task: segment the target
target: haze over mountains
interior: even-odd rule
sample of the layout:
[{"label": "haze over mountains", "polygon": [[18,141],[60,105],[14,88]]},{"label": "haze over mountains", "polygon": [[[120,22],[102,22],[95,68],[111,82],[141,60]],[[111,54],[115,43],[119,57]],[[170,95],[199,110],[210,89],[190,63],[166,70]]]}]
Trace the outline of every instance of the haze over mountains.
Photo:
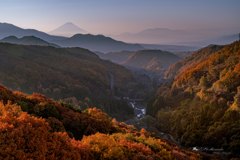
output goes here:
[{"label": "haze over mountains", "polygon": [[[36,30],[28,29],[23,29],[15,26],[11,24],[4,23],[0,23],[0,37],[1,39],[9,36],[16,36],[14,37],[20,38],[26,36],[34,36],[40,38],[49,43],[54,43],[62,47],[80,47],[88,49],[92,51],[98,51],[106,53],[107,52],[116,52],[124,50],[135,51],[140,50],[145,48],[138,44],[130,44],[119,41],[117,41],[109,37],[106,37],[102,35],[81,34],[77,34],[69,38],[60,36],[53,36]],[[73,26],[73,25],[68,23],[65,25],[68,25]]]},{"label": "haze over mountains", "polygon": [[134,34],[132,33],[124,33],[120,35],[113,35],[114,38],[121,40],[125,39],[126,40],[129,42],[135,42],[133,41],[140,43],[146,43],[146,40],[148,40],[148,43],[151,44],[155,44],[168,43],[174,40],[175,41],[179,39],[180,37],[189,36],[187,32],[179,30],[172,30],[165,28],[157,28],[153,29],[147,29],[140,32]]},{"label": "haze over mountains", "polygon": [[[91,50],[92,51],[98,51],[106,53],[109,52],[118,52],[124,50],[135,51],[143,49],[155,49],[166,50],[171,52],[188,51],[194,51],[210,44],[227,44],[239,39],[238,38],[237,29],[235,34],[225,34],[230,32],[223,30],[212,31],[213,34],[208,35],[203,31],[192,31],[174,30],[163,28],[147,29],[135,34],[131,33],[126,33],[119,35],[108,35],[111,37],[107,37],[102,35],[93,35],[89,34],[85,35],[80,35],[88,32],[82,29],[70,22],[65,24],[52,31],[48,34],[34,29],[23,29],[14,25],[6,23],[0,23],[0,39],[10,36],[15,36],[19,38],[26,36],[34,36],[42,39],[50,43],[55,43],[60,46],[65,47],[83,47]],[[139,44],[129,44],[129,42],[134,43],[141,43]],[[76,33],[80,34],[74,35]],[[69,36],[73,36],[69,38]],[[48,35],[53,34],[55,35]],[[63,36],[56,36],[61,35]]]},{"label": "haze over mountains", "polygon": [[192,30],[188,31],[182,30],[175,30],[164,28],[156,28],[152,29],[148,29],[141,31],[137,33],[125,33],[118,35],[110,35],[111,37],[116,39],[125,41],[129,43],[134,43],[132,42],[146,44],[163,44],[182,45],[199,46],[203,47],[209,44],[219,44],[219,45],[231,43],[237,40],[238,40],[238,34],[239,30],[235,29],[234,31],[230,32],[226,29],[204,30]]},{"label": "haze over mountains", "polygon": [[182,45],[197,46],[195,45],[202,46],[206,46],[210,44],[224,45],[227,44],[231,43],[237,40],[239,40],[239,33],[236,34],[226,35],[217,36],[208,38],[209,39],[200,40],[188,41],[182,42],[172,43],[175,44]]},{"label": "haze over mountains", "polygon": [[0,39],[2,39],[9,36],[15,36],[19,38],[26,36],[34,36],[42,39],[46,41],[50,41],[56,39],[56,40],[63,39],[66,37],[57,36],[53,36],[37,30],[33,29],[23,29],[14,25],[6,23],[0,23]]}]

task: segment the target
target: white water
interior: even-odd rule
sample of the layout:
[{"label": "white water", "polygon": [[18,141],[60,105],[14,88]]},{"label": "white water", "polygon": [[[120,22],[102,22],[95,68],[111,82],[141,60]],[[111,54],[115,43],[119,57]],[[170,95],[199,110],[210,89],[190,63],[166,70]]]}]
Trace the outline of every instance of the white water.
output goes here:
[{"label": "white water", "polygon": [[141,119],[145,116],[146,112],[146,108],[140,109],[135,107],[135,102],[130,102],[130,103],[135,110],[136,111],[137,110],[142,112],[138,114],[137,114],[136,118]]},{"label": "white water", "polygon": [[131,102],[129,103],[131,104],[133,108],[135,108],[134,104]]}]

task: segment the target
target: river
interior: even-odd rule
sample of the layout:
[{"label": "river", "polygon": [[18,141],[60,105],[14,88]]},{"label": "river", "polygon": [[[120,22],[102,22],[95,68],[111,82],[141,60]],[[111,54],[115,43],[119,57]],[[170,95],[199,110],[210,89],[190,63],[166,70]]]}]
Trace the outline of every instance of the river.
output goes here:
[{"label": "river", "polygon": [[124,122],[124,123],[129,124],[131,124],[131,120],[132,121],[135,119],[140,119],[144,118],[144,117],[146,113],[146,109],[142,103],[137,103],[134,101],[135,102],[130,102],[130,104],[134,109],[134,117]]},{"label": "river", "polygon": [[[137,102],[130,102],[130,104],[134,109],[134,117],[124,122],[125,123],[129,125],[131,125],[131,122],[136,119],[140,120],[141,119],[145,117],[146,113],[146,107],[145,109],[144,104]],[[179,145],[177,141],[175,141],[172,135],[165,133],[162,132],[157,130],[155,127],[151,127],[151,130],[148,130],[149,129],[147,125],[144,125],[140,127],[146,129],[147,129],[147,131],[153,132],[157,135],[170,141],[171,142]]]},{"label": "river", "polygon": [[134,102],[130,102],[130,103],[134,109],[134,117],[138,118],[139,119],[143,118],[145,116],[146,112],[146,108],[142,105],[138,103],[135,103],[135,100]]}]

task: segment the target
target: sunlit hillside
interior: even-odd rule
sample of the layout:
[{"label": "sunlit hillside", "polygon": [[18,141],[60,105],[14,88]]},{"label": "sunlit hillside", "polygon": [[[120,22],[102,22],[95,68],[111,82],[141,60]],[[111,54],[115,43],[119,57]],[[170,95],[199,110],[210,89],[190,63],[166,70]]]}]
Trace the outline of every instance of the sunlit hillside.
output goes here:
[{"label": "sunlit hillside", "polygon": [[198,63],[205,58],[211,54],[214,53],[219,50],[223,48],[225,46],[218,46],[214,45],[202,49],[198,51],[197,51],[191,55],[184,59],[183,59],[176,63],[171,66],[165,73],[165,77],[169,79],[171,79],[178,75],[180,73],[185,71],[186,69],[191,67]]},{"label": "sunlit hillside", "polygon": [[117,122],[116,120],[109,117],[99,109],[91,108],[83,112],[82,111],[64,103],[60,103],[46,98],[47,97],[36,93],[32,95],[27,95],[20,92],[13,92],[9,90],[1,85],[0,88],[0,117],[0,159],[73,159],[77,160],[81,159],[85,160],[104,159],[123,159],[128,160],[153,159],[155,160],[170,159],[202,159],[202,157],[197,153],[180,149],[176,145],[158,137],[153,133],[147,132],[143,129],[139,132],[132,126]]},{"label": "sunlit hillside", "polygon": [[[213,46],[216,53],[213,53],[199,62],[193,65],[177,76],[176,76],[174,80],[159,87],[155,98],[148,102],[147,114],[149,114],[157,117],[156,125],[159,130],[174,134],[175,138],[180,140],[182,145],[189,146],[197,146],[222,148],[226,151],[229,151],[236,154],[239,154],[240,146],[239,140],[240,112],[239,98],[240,90],[240,41],[237,41],[231,44],[223,46]],[[203,50],[210,50],[212,47]]]}]

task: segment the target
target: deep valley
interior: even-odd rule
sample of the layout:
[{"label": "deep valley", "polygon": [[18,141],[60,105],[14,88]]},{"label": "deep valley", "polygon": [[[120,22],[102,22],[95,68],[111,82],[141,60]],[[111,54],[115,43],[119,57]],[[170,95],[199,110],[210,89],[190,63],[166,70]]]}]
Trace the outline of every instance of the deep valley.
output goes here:
[{"label": "deep valley", "polygon": [[92,0],[46,1],[13,0],[9,1],[0,1],[1,20],[0,25],[0,160],[137,160],[240,160],[240,30],[239,11],[240,1],[235,0],[229,1],[192,1],[186,0],[178,1],[174,0],[170,1],[157,0],[153,1],[130,1]]}]

